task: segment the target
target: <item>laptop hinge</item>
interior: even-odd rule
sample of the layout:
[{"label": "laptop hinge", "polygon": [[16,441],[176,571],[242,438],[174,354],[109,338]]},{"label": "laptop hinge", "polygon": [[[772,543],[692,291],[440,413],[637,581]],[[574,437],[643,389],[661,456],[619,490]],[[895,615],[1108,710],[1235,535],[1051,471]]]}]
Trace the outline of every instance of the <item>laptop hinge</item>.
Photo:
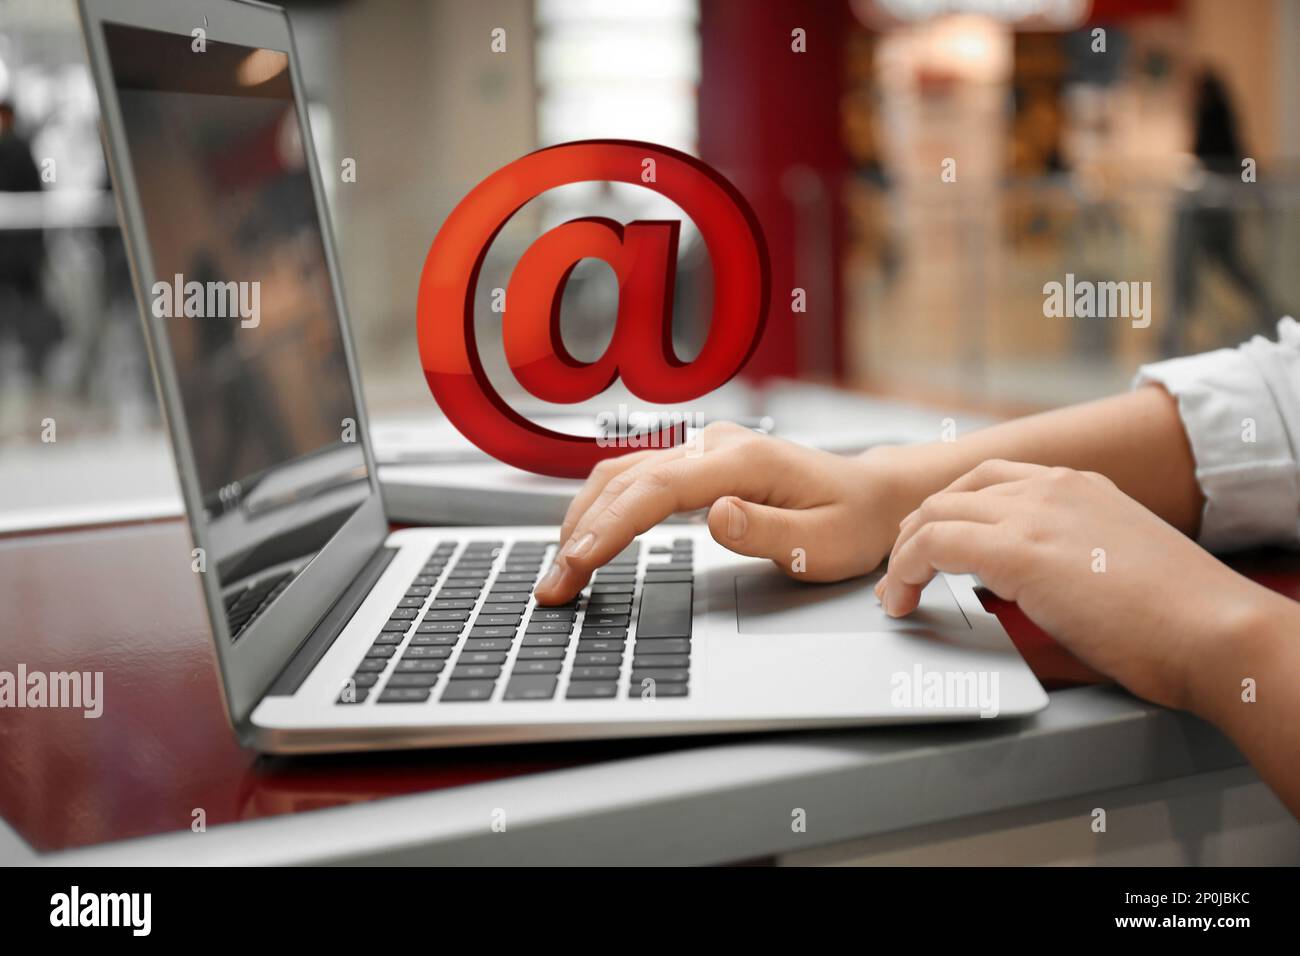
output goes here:
[{"label": "laptop hinge", "polygon": [[349,586],[330,608],[294,654],[267,692],[267,696],[292,696],[323,657],[369,593],[397,553],[397,548],[380,547],[357,575]]}]

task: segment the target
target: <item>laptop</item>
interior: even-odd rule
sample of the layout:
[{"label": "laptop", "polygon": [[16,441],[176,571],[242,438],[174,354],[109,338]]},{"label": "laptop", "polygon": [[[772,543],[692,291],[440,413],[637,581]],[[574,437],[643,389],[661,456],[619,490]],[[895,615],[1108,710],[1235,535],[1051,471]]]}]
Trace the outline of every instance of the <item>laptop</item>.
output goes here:
[{"label": "laptop", "polygon": [[1016,717],[1040,710],[1048,698],[966,577],[940,576],[926,589],[919,612],[900,622],[884,616],[866,578],[830,585],[800,585],[762,561],[738,557],[715,544],[703,525],[668,525],[650,530],[601,570],[580,597],[564,607],[538,607],[530,592],[557,550],[555,527],[390,528],[384,508],[289,21],[281,8],[232,0],[79,0],[90,60],[101,103],[105,140],[157,383],[195,546],[186,556],[205,597],[229,720],[243,743],[275,753],[464,745]]}]

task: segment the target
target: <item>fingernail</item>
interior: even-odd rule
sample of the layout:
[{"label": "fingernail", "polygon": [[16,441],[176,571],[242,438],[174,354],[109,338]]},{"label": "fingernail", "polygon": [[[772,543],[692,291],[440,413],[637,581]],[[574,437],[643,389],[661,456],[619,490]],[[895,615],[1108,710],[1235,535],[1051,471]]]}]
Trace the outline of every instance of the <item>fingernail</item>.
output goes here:
[{"label": "fingernail", "polygon": [[886,581],[885,577],[882,576],[874,587],[874,593],[877,598],[881,599],[884,592]]},{"label": "fingernail", "polygon": [[882,597],[882,605],[886,614],[891,617],[896,616],[891,606],[892,602],[891,597],[887,591]]},{"label": "fingernail", "polygon": [[747,518],[744,512],[735,501],[731,501],[728,508],[727,525],[728,536],[733,539],[739,539],[743,537],[747,528]]},{"label": "fingernail", "polygon": [[548,589],[558,583],[561,577],[561,570],[559,564],[553,563],[537,586],[538,589]]},{"label": "fingernail", "polygon": [[565,557],[572,558],[579,557],[591,550],[595,540],[595,534],[588,532],[568,546],[563,553]]}]

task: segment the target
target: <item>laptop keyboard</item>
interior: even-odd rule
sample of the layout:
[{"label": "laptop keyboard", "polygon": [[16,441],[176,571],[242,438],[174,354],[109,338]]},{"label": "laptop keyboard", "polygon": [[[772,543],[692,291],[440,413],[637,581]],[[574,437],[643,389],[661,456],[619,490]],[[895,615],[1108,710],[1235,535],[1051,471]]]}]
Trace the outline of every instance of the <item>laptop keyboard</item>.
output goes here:
[{"label": "laptop keyboard", "polygon": [[[587,589],[566,606],[535,606],[531,594],[554,543],[543,541],[470,541],[457,555],[457,543],[441,542],[413,580],[336,700],[341,705],[411,703],[473,703],[493,700],[536,701],[559,699],[578,700],[612,699],[622,691],[631,698],[684,697],[688,696],[693,585],[693,550],[690,538],[650,547],[643,572],[639,570],[642,542],[635,542],[598,571]],[[628,661],[629,630],[635,641]]]}]

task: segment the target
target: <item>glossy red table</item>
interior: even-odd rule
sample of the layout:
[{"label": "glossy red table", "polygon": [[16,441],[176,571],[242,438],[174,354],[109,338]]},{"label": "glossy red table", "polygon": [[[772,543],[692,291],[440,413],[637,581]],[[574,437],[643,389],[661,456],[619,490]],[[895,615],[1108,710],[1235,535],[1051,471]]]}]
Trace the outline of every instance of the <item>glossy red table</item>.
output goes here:
[{"label": "glossy red table", "polygon": [[[188,828],[200,808],[208,826],[464,784],[641,753],[698,745],[698,741],[678,739],[300,758],[267,758],[239,746],[226,722],[198,584],[190,568],[188,531],[180,520],[70,532],[0,537],[0,670],[103,671],[105,708],[100,719],[84,719],[80,710],[0,709],[0,816],[37,851],[44,852]],[[987,599],[1048,688],[1097,679],[1003,601]],[[1275,586],[1300,599],[1300,578],[1294,561],[1264,572]]]}]

